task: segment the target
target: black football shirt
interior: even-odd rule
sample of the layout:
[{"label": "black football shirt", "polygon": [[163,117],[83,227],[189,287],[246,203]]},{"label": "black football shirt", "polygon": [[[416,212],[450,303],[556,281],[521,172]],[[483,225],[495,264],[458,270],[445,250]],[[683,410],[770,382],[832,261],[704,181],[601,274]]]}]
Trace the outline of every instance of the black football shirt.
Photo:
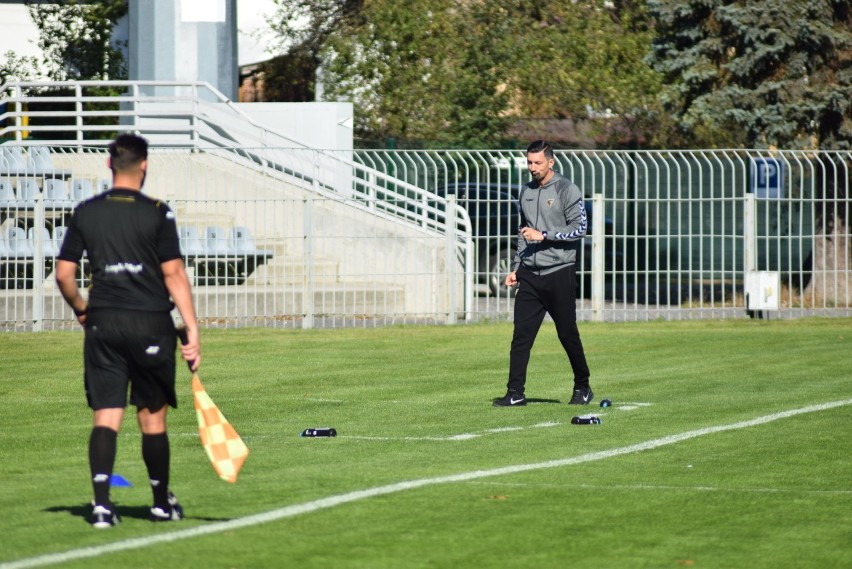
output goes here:
[{"label": "black football shirt", "polygon": [[168,311],[173,307],[164,282],[161,263],[181,257],[179,241],[174,214],[166,204],[133,190],[114,188],[80,204],[72,214],[58,258],[79,264],[85,250],[91,271],[91,285],[88,302],[91,308],[113,308],[129,310]]}]

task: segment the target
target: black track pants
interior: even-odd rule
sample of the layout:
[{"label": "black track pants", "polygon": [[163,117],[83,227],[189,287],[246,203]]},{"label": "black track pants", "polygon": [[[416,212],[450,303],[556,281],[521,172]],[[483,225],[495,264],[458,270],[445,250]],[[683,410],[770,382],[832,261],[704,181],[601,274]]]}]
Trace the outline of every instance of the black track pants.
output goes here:
[{"label": "black track pants", "polygon": [[565,268],[543,276],[538,276],[522,266],[517,270],[518,287],[514,307],[514,331],[511,345],[508,390],[523,393],[531,350],[546,313],[550,314],[555,324],[559,339],[567,355],[574,374],[574,386],[588,387],[589,372],[580,336],[576,324],[576,300],[577,284],[575,267],[571,265]]}]

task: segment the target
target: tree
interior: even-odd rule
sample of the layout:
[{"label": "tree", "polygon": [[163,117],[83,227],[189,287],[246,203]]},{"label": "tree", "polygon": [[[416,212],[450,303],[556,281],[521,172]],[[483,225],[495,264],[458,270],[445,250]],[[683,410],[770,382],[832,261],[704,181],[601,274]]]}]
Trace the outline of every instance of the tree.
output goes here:
[{"label": "tree", "polygon": [[[446,83],[443,92],[445,99],[438,107],[441,131],[447,133],[438,138],[453,146],[488,147],[507,137],[505,133],[512,119],[511,110],[511,95],[500,67],[512,58],[512,51],[505,39],[513,35],[515,25],[508,17],[507,10],[496,2],[475,2],[469,5],[466,10],[453,12],[447,30],[453,39],[447,42],[445,57],[434,57],[435,62],[441,65]],[[440,50],[441,44],[439,39],[433,48]]]},{"label": "tree", "polygon": [[5,53],[5,61],[0,62],[0,86],[13,79],[19,81],[31,81],[35,80],[38,74],[38,61],[36,57],[18,56],[15,52],[10,50]]},{"label": "tree", "polygon": [[704,131],[710,134],[705,141],[712,146],[719,133],[734,133],[737,138],[720,138],[726,144],[738,139],[738,146],[754,147],[817,148],[852,149],[852,16],[849,0],[649,0],[649,6],[656,23],[656,34],[649,62],[665,77],[667,107],[677,118],[684,129]]},{"label": "tree", "polygon": [[[0,87],[11,81],[32,81],[36,79],[38,73],[37,69],[38,65],[37,57],[20,57],[13,51],[7,51],[5,54],[5,60],[0,63]],[[4,115],[8,111],[14,110],[4,101],[0,101],[0,115]],[[0,120],[0,128],[8,126],[12,121],[7,122],[8,119]],[[0,95],[8,95],[8,93],[0,93]]]},{"label": "tree", "polygon": [[[297,100],[310,100],[316,92],[317,70],[321,70],[323,99],[328,100],[352,100],[356,107],[356,134],[364,140],[379,141],[390,139],[450,144],[463,140],[476,140],[500,130],[500,96],[489,68],[487,50],[477,53],[457,40],[459,34],[487,42],[494,35],[487,28],[463,26],[456,0],[423,0],[417,3],[382,0],[277,0],[278,9],[270,21],[273,30],[281,39],[278,47],[285,52],[266,68],[264,88],[272,87],[273,96],[290,94]],[[447,128],[450,123],[461,118],[456,106],[471,109],[457,129]]]},{"label": "tree", "polygon": [[350,21],[357,17],[363,5],[363,0],[310,0],[302,1],[276,0],[276,10],[269,20],[270,29],[278,38],[273,47],[282,53],[262,65],[264,80],[264,99],[272,100],[301,102],[314,101],[316,93],[317,71],[322,62],[321,53],[329,37],[340,30],[351,26]]},{"label": "tree", "polygon": [[[431,145],[479,145],[488,140],[494,140],[502,132],[504,119],[500,114],[507,106],[507,96],[498,92],[499,75],[493,71],[500,46],[494,44],[495,30],[487,28],[489,23],[497,25],[497,30],[506,28],[483,8],[469,11],[454,0],[422,0],[416,3],[377,0],[363,4],[357,16],[349,19],[338,32],[329,36],[321,53],[324,97],[331,100],[348,99],[356,103],[356,130],[363,139],[414,141]],[[489,44],[495,49],[480,49]]]},{"label": "tree", "polygon": [[[279,10],[269,22],[282,39],[280,46],[296,71],[304,61],[322,68],[323,99],[353,100],[356,108],[356,131],[363,139],[380,140],[391,138],[435,145],[494,146],[505,142],[510,125],[524,119],[585,118],[591,114],[607,116],[608,131],[619,120],[628,137],[638,138],[639,118],[653,108],[660,78],[643,61],[652,37],[648,12],[640,0],[601,1],[527,0],[421,0],[417,2],[388,0],[277,0]],[[298,85],[315,81],[310,71],[290,73],[287,82]]]},{"label": "tree", "polygon": [[127,0],[104,0],[94,3],[71,0],[57,0],[56,3],[47,4],[27,2],[30,14],[39,29],[39,39],[38,44],[44,55],[44,67],[49,78],[53,80],[99,80],[127,78],[127,67],[120,46],[112,44],[112,32],[116,22],[128,12]]},{"label": "tree", "polygon": [[643,60],[650,47],[653,32],[644,2],[634,0],[569,2],[551,0],[535,2],[514,1],[512,17],[517,28],[527,31],[515,40],[515,56],[504,71],[516,94],[515,102],[522,114],[528,117],[568,117],[578,120],[589,118],[606,129],[610,136],[637,140],[647,135],[640,126],[642,117],[653,112],[660,87],[660,78]]},{"label": "tree", "polygon": [[[658,25],[651,62],[667,79],[666,103],[685,129],[694,129],[707,135],[706,143],[737,141],[737,146],[843,150],[852,150],[852,12],[850,0],[649,0],[650,9]],[[852,299],[849,280],[824,277],[852,266],[852,248],[849,237],[849,207],[835,207],[839,203],[847,203],[851,169],[846,154],[824,153],[815,157],[817,220],[815,246],[808,263],[813,266],[813,275],[806,287],[806,296],[817,300],[838,298],[848,306]],[[724,132],[733,133],[735,138],[718,136]]]}]

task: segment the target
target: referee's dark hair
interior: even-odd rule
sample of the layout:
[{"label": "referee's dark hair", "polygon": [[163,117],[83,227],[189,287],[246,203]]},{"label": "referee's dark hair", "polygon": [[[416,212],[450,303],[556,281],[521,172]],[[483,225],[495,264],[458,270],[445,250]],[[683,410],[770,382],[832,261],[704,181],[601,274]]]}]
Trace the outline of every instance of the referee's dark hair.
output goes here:
[{"label": "referee's dark hair", "polygon": [[115,140],[108,147],[110,158],[110,166],[113,171],[127,171],[136,168],[140,163],[148,158],[148,142],[143,138],[137,135],[128,133],[118,135]]},{"label": "referee's dark hair", "polygon": [[551,144],[543,140],[536,140],[529,145],[527,149],[527,154],[535,154],[540,152],[544,152],[546,159],[553,159],[554,157],[553,148]]}]

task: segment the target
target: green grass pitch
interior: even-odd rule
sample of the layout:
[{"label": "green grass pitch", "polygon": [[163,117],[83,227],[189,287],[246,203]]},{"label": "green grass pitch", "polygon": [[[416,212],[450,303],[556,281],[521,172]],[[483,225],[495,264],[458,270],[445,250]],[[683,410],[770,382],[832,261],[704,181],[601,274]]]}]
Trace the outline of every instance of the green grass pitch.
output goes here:
[{"label": "green grass pitch", "polygon": [[[186,521],[152,525],[146,518],[151,499],[133,412],[125,417],[115,470],[134,485],[112,489],[124,522],[113,530],[95,531],[86,522],[91,491],[86,460],[91,418],[82,389],[82,333],[4,334],[0,347],[0,568],[14,567],[397,568],[680,568],[835,568],[852,567],[852,321],[845,319],[580,324],[596,396],[591,408],[569,408],[570,370],[551,324],[545,324],[532,352],[525,408],[493,409],[490,401],[505,392],[511,324],[328,330],[204,330],[202,378],[209,393],[252,450],[235,485],[217,479],[199,443],[187,370],[179,367],[179,409],[170,411],[172,486],[187,511]],[[300,438],[305,427],[336,427],[336,438]],[[598,414],[602,425],[570,425],[574,414]],[[604,397],[613,399],[612,409],[597,406]]]}]

